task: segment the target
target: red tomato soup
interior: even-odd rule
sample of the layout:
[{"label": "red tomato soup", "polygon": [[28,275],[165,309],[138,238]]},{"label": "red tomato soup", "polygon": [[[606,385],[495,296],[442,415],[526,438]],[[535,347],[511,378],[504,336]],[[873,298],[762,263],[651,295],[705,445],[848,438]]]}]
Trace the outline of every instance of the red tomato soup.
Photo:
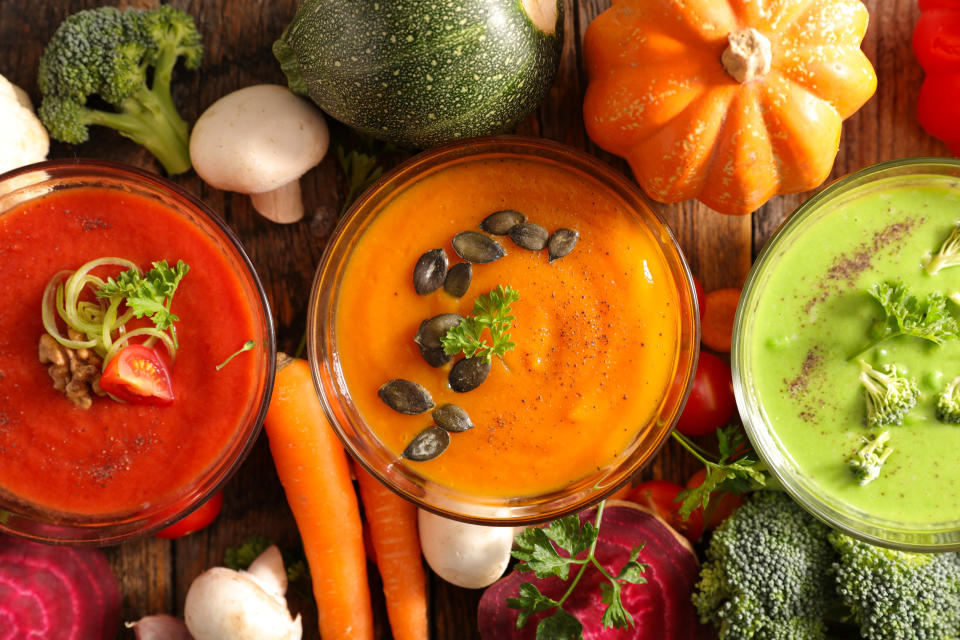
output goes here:
[{"label": "red tomato soup", "polygon": [[[225,252],[201,229],[157,200],[115,189],[80,187],[50,193],[0,215],[0,384],[0,495],[46,512],[85,516],[133,513],[173,500],[214,464],[245,422],[263,384],[248,354],[242,354],[218,372],[215,367],[261,330],[242,283]],[[74,270],[90,260],[106,256],[127,258],[146,271],[154,261],[165,259],[172,265],[180,258],[191,267],[174,295],[171,311],[181,318],[176,327],[180,347],[171,374],[175,401],[166,407],[125,404],[97,396],[88,410],[78,408],[54,387],[46,367],[38,361],[38,341],[43,332],[40,301],[47,282],[61,270]],[[99,268],[98,276],[117,275],[121,268]]]}]

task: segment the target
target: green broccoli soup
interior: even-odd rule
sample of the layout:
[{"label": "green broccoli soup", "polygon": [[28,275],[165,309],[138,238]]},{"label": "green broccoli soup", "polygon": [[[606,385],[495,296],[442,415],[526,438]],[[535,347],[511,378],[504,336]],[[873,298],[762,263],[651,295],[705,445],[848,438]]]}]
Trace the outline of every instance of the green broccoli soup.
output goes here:
[{"label": "green broccoli soup", "polygon": [[814,492],[880,519],[922,526],[960,520],[960,384],[950,385],[960,374],[960,305],[960,180],[946,176],[916,175],[885,178],[853,189],[820,206],[773,249],[747,303],[741,375],[753,392],[780,448]]}]

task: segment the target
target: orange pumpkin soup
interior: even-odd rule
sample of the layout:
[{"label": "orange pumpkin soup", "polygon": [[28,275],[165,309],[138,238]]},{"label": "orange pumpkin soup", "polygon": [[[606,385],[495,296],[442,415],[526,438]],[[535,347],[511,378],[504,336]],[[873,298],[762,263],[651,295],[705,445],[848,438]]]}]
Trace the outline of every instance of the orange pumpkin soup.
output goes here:
[{"label": "orange pumpkin soup", "polygon": [[[431,414],[405,415],[393,410],[378,397],[378,387],[397,377],[424,385],[437,405],[453,403],[467,411],[475,427],[451,436],[448,449],[426,462],[406,461],[410,468],[429,480],[459,491],[503,497],[543,494],[561,488],[611,465],[654,424],[678,368],[681,318],[679,289],[653,233],[607,190],[574,172],[545,162],[511,158],[482,158],[449,165],[418,181],[384,206],[351,249],[338,296],[335,323],[338,357],[353,403],[384,445],[399,456],[416,435],[431,424]],[[471,314],[475,298],[499,285],[510,286],[521,296],[512,306],[514,348],[493,361],[490,374],[478,388],[463,394],[452,391],[447,380],[453,361],[437,369],[426,363],[413,339],[422,321],[442,313]],[[423,296],[415,292],[412,273],[419,257],[430,249],[443,248],[453,265],[461,261],[450,245],[455,233],[476,229],[485,216],[502,209],[516,209],[551,232],[564,227],[578,231],[580,239],[571,253],[550,263],[546,250],[535,252],[519,247],[507,236],[495,236],[508,255],[491,263],[473,265],[473,280],[466,294],[458,300],[441,289]]]}]

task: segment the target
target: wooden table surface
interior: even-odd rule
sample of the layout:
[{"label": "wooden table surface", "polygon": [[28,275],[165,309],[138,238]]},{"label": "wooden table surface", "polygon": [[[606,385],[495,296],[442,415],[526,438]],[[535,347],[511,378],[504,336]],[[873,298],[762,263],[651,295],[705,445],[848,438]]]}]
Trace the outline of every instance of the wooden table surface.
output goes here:
[{"label": "wooden table surface", "polygon": [[[298,543],[297,532],[269,456],[263,435],[248,459],[226,486],[223,512],[212,527],[174,543],[152,538],[130,542],[107,551],[121,585],[125,621],[158,611],[181,615],[185,593],[192,579],[207,567],[221,564],[224,548],[240,544],[249,535],[261,533],[290,548]],[[303,222],[285,227],[269,223],[253,212],[246,197],[211,189],[192,172],[175,180],[205,201],[238,232],[265,284],[276,322],[279,349],[294,351],[303,333],[309,286],[325,244],[334,227],[346,186],[333,154],[301,180],[307,213]],[[915,100],[923,75],[912,54],[910,39],[918,13],[914,0],[867,0],[871,22],[862,48],[877,70],[880,85],[875,96],[845,124],[833,176],[839,176],[882,160],[919,155],[947,155],[945,147],[922,131],[915,120]],[[207,49],[199,72],[177,71],[174,84],[175,99],[187,121],[193,122],[206,106],[229,91],[257,83],[286,83],[270,47],[294,14],[298,0],[175,0],[171,3],[194,15]],[[653,205],[672,226],[693,270],[707,289],[741,286],[753,258],[786,215],[810,194],[777,197],[751,216],[725,217],[694,201],[671,205]],[[625,163],[597,149],[586,137],[581,118],[581,102],[586,83],[579,43],[589,22],[609,5],[609,0],[566,0],[563,60],[556,82],[541,107],[517,129],[517,133],[554,139],[595,154],[626,173]],[[29,92],[37,101],[36,68],[43,46],[65,15],[102,4],[97,0],[0,0],[0,73]],[[466,640],[476,637],[476,605],[481,592],[457,589],[432,576],[430,583],[432,638]],[[160,170],[147,152],[110,131],[94,127],[91,142],[76,147],[54,143],[50,157],[91,157],[125,162],[154,171]],[[642,479],[653,477],[683,481],[697,466],[675,446],[669,446],[642,472]],[[304,615],[304,639],[317,638],[316,614],[310,597],[293,593],[290,606]],[[372,579],[378,639],[390,637],[375,572]],[[155,1],[119,2],[120,6],[154,7]]]}]

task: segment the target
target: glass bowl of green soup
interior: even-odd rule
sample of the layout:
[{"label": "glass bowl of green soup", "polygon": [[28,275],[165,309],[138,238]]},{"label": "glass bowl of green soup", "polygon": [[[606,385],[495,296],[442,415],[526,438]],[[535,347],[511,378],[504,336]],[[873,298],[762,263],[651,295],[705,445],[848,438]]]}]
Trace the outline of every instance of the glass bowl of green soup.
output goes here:
[{"label": "glass bowl of green soup", "polygon": [[960,161],[940,158],[916,158],[879,163],[837,181],[799,207],[766,245],[750,272],[737,313],[731,354],[735,392],[749,437],[769,470],[790,494],[816,516],[848,534],[876,544],[911,551],[960,550],[960,466],[956,462],[960,438]]}]

